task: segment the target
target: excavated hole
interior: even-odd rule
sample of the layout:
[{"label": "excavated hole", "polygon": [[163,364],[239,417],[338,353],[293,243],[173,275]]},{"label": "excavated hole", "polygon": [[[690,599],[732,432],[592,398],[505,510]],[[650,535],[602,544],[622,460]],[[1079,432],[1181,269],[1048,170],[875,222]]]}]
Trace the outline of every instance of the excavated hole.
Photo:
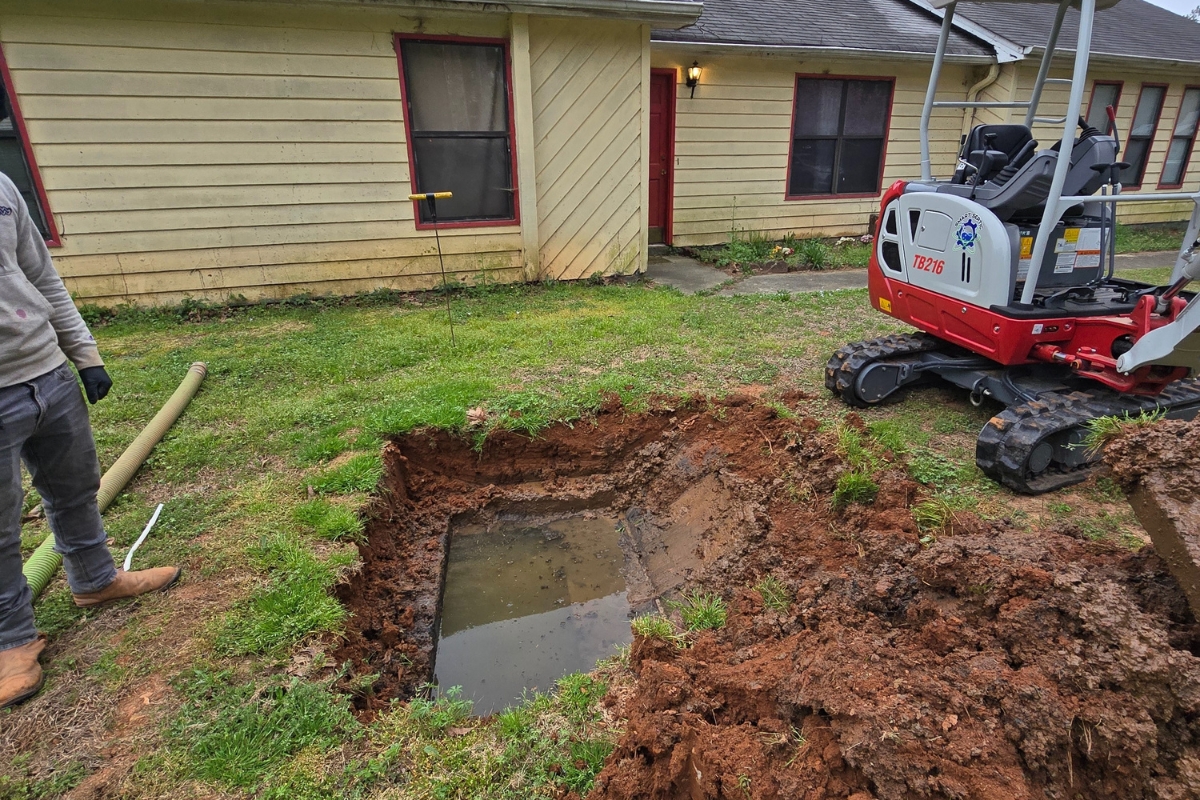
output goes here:
[{"label": "excavated hole", "polygon": [[[548,690],[561,675],[587,669],[631,640],[630,616],[657,608],[655,601],[699,577],[736,542],[757,538],[767,523],[764,510],[741,490],[743,481],[726,466],[730,447],[715,441],[729,434],[715,417],[686,407],[634,415],[607,413],[594,425],[556,426],[534,439],[501,432],[490,437],[480,454],[467,441],[442,431],[397,437],[385,449],[386,482],[371,511],[363,570],[340,594],[353,615],[347,640],[334,657],[352,663],[357,688],[374,675],[372,690],[356,698],[360,709],[373,710],[394,697],[410,696],[431,684],[463,687],[478,713],[491,713],[517,701],[526,690]],[[733,440],[762,451],[763,439],[738,432]],[[703,436],[689,429],[703,421]]]},{"label": "excavated hole", "polygon": [[613,655],[631,640],[630,620],[632,613],[626,575],[642,576],[639,559],[619,520],[605,510],[545,516],[535,508],[497,513],[489,509],[453,522],[443,586],[433,673],[439,687],[461,686],[477,713],[492,713],[514,703],[527,691],[547,690],[564,674],[590,670],[598,660]]}]

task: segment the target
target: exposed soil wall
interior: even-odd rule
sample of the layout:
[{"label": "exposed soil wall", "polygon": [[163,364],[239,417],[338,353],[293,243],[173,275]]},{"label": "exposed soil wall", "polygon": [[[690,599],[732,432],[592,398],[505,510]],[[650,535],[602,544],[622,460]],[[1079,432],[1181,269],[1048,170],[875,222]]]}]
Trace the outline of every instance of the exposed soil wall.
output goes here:
[{"label": "exposed soil wall", "polygon": [[1125,490],[1137,516],[1150,535],[1156,550],[1166,563],[1188,598],[1194,614],[1200,617],[1200,419],[1189,422],[1167,421],[1148,427],[1130,427],[1126,433],[1106,448],[1106,459],[1112,466],[1114,475]]},{"label": "exposed soil wall", "polygon": [[[343,592],[356,626],[337,657],[382,676],[365,709],[409,692],[427,679],[438,583],[450,517],[510,503],[606,503],[626,518],[652,595],[694,585],[720,593],[732,603],[727,627],[703,635],[690,649],[636,638],[630,657],[637,684],[605,701],[628,721],[626,732],[596,783],[593,798],[1186,798],[1200,794],[1200,632],[1177,585],[1156,555],[958,515],[953,531],[922,547],[909,510],[920,491],[899,468],[880,474],[881,492],[871,506],[833,512],[828,498],[844,466],[831,437],[809,419],[785,419],[747,397],[711,405],[700,401],[637,415],[608,407],[592,422],[553,428],[534,440],[503,434],[491,437],[481,453],[447,434],[403,436],[388,447],[390,494],[379,500],[361,578]],[[794,602],[784,613],[766,610],[752,583],[771,573],[788,587]]]}]

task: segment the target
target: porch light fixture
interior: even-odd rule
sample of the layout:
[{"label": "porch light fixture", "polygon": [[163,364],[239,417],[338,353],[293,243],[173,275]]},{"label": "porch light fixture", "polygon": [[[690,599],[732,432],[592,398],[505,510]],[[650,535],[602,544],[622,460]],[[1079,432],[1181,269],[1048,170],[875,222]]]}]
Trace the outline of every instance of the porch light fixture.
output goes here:
[{"label": "porch light fixture", "polygon": [[691,97],[694,98],[695,89],[699,82],[702,72],[702,70],[697,61],[694,61],[692,66],[688,67],[686,71],[686,78],[685,85],[691,89]]}]

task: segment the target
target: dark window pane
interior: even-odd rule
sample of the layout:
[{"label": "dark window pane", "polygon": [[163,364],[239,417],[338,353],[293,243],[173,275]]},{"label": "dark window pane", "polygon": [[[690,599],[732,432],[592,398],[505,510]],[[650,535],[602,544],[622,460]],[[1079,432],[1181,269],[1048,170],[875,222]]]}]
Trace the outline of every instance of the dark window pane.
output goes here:
[{"label": "dark window pane", "polygon": [[842,97],[844,82],[839,80],[801,79],[797,81],[797,89],[795,107],[795,136],[829,136],[838,135],[839,129]]},{"label": "dark window pane", "polygon": [[0,170],[13,182],[24,199],[36,228],[43,237],[47,237],[49,230],[43,210],[35,190],[32,176],[15,123],[15,118],[2,83],[0,85]]},{"label": "dark window pane", "polygon": [[789,180],[789,195],[829,194],[833,191],[832,182],[833,168],[837,142],[833,139],[826,140],[796,140],[793,145],[791,172]]},{"label": "dark window pane", "polygon": [[1118,105],[1120,87],[1115,84],[1095,84],[1087,119],[1089,125],[1107,133],[1111,133],[1111,124],[1107,115],[1107,107],[1112,105],[1115,109]]},{"label": "dark window pane", "polygon": [[507,130],[507,94],[505,83],[504,51],[501,46],[429,42],[404,42],[402,46],[408,102],[411,112],[410,126],[415,131],[485,131],[502,132]]},{"label": "dark window pane", "polygon": [[1188,89],[1183,96],[1176,125],[1173,131],[1173,136],[1180,137],[1191,137],[1195,134],[1200,116],[1200,89]]},{"label": "dark window pane", "polygon": [[1163,87],[1148,86],[1143,88],[1139,100],[1130,132],[1133,137],[1152,137],[1155,131],[1155,127],[1160,113],[1165,91]]},{"label": "dark window pane", "polygon": [[882,81],[848,81],[845,118],[843,133],[848,136],[884,136],[891,95],[891,83]]},{"label": "dark window pane", "polygon": [[1191,148],[1192,140],[1188,138],[1175,138],[1170,143],[1161,179],[1163,184],[1170,185],[1177,185],[1181,183],[1188,153]]},{"label": "dark window pane", "polygon": [[[475,138],[438,138],[417,136],[413,141],[418,192],[452,191],[453,199],[437,201],[438,221],[490,219],[509,219],[514,217],[510,154],[506,137]],[[427,203],[420,203],[422,222],[429,222]]]},{"label": "dark window pane", "polygon": [[862,140],[843,140],[840,160],[837,193],[873,193],[879,191],[880,163],[883,146],[883,139],[864,139]]},{"label": "dark window pane", "polygon": [[1151,140],[1147,139],[1131,139],[1121,159],[1131,166],[1120,173],[1120,181],[1123,185],[1130,186],[1140,185]]}]

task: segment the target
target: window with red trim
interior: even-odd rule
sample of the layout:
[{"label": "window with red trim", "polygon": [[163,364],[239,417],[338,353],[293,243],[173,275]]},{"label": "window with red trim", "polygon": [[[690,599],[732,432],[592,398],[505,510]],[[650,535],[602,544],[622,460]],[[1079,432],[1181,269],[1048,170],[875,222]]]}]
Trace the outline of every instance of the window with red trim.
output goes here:
[{"label": "window with red trim", "polygon": [[[507,46],[501,42],[483,41],[398,38],[406,126],[412,162],[410,168],[415,193],[451,191],[454,198],[437,202],[438,221],[464,223],[510,222],[516,219],[514,148],[511,115]],[[420,223],[431,222],[428,204],[419,203]]]},{"label": "window with red trim", "polygon": [[877,194],[881,187],[883,158],[891,107],[893,84],[892,80],[813,77],[797,76],[787,195],[792,197],[851,194]]},{"label": "window with red trim", "polygon": [[1131,165],[1120,173],[1120,182],[1126,187],[1139,187],[1142,183],[1159,121],[1167,87],[1162,85],[1144,84],[1141,89],[1125,150],[1120,159]]},{"label": "window with red trim", "polygon": [[25,201],[35,225],[44,238],[51,240],[55,238],[50,219],[49,209],[44,205],[38,186],[35,164],[28,146],[15,97],[10,96],[7,68],[3,66],[0,55],[0,64],[4,73],[0,82],[0,169],[15,185]]},{"label": "window with red trim", "polygon": [[1089,125],[1111,136],[1113,125],[1107,114],[1107,110],[1110,106],[1116,111],[1119,107],[1120,96],[1123,84],[1118,82],[1098,82],[1094,83],[1086,120]]},{"label": "window with red trim", "polygon": [[1197,133],[1197,127],[1200,120],[1200,87],[1188,87],[1184,92],[1168,149],[1159,185],[1175,187],[1182,185]]}]

